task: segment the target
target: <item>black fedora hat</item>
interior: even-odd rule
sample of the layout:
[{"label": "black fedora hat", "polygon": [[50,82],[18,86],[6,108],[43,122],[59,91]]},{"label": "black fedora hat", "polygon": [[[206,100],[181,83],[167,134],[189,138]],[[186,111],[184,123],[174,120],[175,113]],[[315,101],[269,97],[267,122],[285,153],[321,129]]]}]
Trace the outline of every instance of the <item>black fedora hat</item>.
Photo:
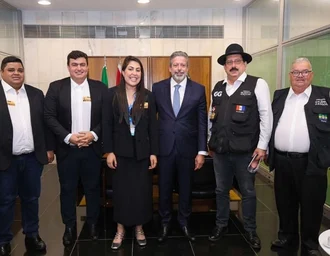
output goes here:
[{"label": "black fedora hat", "polygon": [[241,45],[234,43],[235,44],[230,44],[227,48],[225,54],[220,56],[217,61],[220,65],[224,65],[226,61],[226,57],[230,55],[236,54],[240,54],[245,62],[250,63],[252,60],[252,56],[249,54],[244,52],[244,51]]}]

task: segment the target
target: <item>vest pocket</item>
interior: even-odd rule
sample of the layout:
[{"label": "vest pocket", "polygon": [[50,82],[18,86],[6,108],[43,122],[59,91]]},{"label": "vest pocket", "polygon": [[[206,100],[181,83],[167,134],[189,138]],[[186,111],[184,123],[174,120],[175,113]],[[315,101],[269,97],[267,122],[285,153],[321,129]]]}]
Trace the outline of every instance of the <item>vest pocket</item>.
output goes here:
[{"label": "vest pocket", "polygon": [[251,105],[252,104],[251,100],[244,100],[246,101],[238,102],[233,102],[233,108],[232,121],[236,123],[242,123],[247,121],[249,116]]},{"label": "vest pocket", "polygon": [[210,150],[215,152],[219,154],[228,152],[228,138],[222,135],[220,136],[218,135],[217,130],[215,127],[212,127],[211,130],[211,135],[210,139],[208,143],[208,146]]},{"label": "vest pocket", "polygon": [[232,125],[231,129],[232,131],[231,138],[229,141],[229,148],[231,152],[243,153],[250,152],[252,149],[252,138],[253,132],[249,131],[247,126],[238,126]]}]

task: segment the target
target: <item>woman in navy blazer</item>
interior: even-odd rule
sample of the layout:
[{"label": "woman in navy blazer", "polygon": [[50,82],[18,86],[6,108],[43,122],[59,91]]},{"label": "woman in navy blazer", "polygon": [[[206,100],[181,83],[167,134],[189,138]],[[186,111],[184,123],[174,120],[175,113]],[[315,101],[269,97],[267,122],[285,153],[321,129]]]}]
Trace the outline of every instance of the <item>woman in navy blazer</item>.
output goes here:
[{"label": "woman in navy blazer", "polygon": [[155,104],[152,93],[145,88],[144,83],[144,70],[141,62],[138,58],[131,56],[127,56],[124,61],[122,67],[121,81],[119,85],[109,90],[109,122],[110,130],[107,134],[108,138],[103,138],[108,141],[109,147],[105,150],[108,152],[107,163],[110,168],[115,169],[113,173],[113,191],[114,221],[117,222],[117,232],[114,238],[111,248],[118,249],[123,241],[125,232],[125,226],[135,226],[135,231],[137,243],[141,246],[146,246],[146,239],[142,227],[142,225],[148,222],[152,216],[152,172],[149,170],[155,168],[157,162],[158,146],[156,110]]}]

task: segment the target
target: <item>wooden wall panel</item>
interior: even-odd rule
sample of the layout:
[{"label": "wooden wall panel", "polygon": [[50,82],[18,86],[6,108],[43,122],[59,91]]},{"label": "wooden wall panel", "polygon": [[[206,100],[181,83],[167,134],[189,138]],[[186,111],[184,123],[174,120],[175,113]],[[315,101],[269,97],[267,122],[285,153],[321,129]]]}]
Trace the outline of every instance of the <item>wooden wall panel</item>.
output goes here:
[{"label": "wooden wall panel", "polygon": [[[211,83],[211,65],[212,61],[210,56],[193,56],[189,58],[189,70],[188,74],[191,79],[205,86],[207,102],[207,106],[208,108],[210,103]],[[161,57],[138,57],[141,61],[143,65],[145,72],[145,83],[146,87],[150,90],[152,89],[152,84],[154,83],[170,77],[171,75],[169,71],[169,57],[159,56]],[[101,74],[104,63],[104,57],[89,57],[89,78],[97,80],[101,80]],[[115,86],[115,81],[118,63],[121,59],[122,62],[124,58],[114,57],[115,56],[107,57],[106,58],[109,87]]]},{"label": "wooden wall panel", "polygon": [[[104,65],[104,57],[88,57],[89,65],[89,78],[97,80],[101,80],[102,69]],[[109,87],[111,87],[115,85],[116,75],[118,63],[123,61],[124,59],[125,58],[115,57],[109,57],[107,56],[106,58]],[[145,75],[144,80],[145,78],[145,84],[148,89],[149,82],[148,73],[149,65],[149,61],[148,57],[139,57],[139,58],[142,63],[144,69]]]}]

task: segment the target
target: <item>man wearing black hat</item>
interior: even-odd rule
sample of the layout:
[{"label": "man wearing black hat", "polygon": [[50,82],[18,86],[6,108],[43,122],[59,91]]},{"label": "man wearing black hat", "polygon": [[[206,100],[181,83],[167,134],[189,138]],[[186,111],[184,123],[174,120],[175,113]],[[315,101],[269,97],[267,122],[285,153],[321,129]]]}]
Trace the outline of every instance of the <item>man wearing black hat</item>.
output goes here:
[{"label": "man wearing black hat", "polygon": [[212,122],[211,135],[209,143],[209,149],[213,152],[214,168],[217,186],[216,191],[217,212],[216,217],[216,225],[209,237],[209,241],[217,241],[228,232],[229,208],[229,192],[232,186],[233,178],[235,174],[242,197],[242,205],[245,234],[245,238],[253,248],[257,249],[261,248],[260,240],[256,232],[256,194],[254,186],[255,176],[255,172],[247,170],[252,157],[256,156],[252,164],[254,168],[258,162],[264,158],[271,134],[272,124],[272,113],[269,89],[266,81],[260,78],[248,75],[245,72],[247,64],[252,61],[252,56],[244,52],[242,47],[237,44],[231,44],[226,48],[226,53],[218,58],[218,63],[224,66],[227,78],[217,83],[212,92],[212,102],[210,120]]}]

